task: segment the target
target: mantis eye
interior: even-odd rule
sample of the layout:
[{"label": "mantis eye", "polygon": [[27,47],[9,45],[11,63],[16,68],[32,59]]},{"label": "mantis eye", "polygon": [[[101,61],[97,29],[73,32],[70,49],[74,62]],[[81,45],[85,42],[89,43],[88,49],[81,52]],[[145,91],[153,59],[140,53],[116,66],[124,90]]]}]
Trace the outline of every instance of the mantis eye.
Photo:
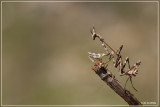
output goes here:
[{"label": "mantis eye", "polygon": [[138,66],[142,63],[141,62],[140,60],[136,62],[137,67]]}]

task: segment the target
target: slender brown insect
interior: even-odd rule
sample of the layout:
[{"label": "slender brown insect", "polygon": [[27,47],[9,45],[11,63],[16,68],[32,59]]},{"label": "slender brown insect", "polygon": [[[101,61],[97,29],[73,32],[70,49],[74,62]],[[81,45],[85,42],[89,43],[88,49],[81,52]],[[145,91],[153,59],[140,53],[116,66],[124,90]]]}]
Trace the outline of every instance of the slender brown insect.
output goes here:
[{"label": "slender brown insect", "polygon": [[[125,85],[124,89],[125,88],[128,81],[130,78],[130,81],[132,85],[133,89],[135,89],[137,91],[135,87],[133,85],[132,80],[132,76],[136,76],[137,73],[138,75],[138,68],[141,62],[142,61],[137,61],[131,68],[130,66],[129,59],[127,56],[125,61],[123,65],[122,55],[120,53],[123,47],[123,46],[122,44],[118,50],[114,50],[110,45],[106,43],[102,37],[98,34],[97,35],[94,26],[93,28],[91,31],[92,37],[94,41],[97,37],[99,39],[102,45],[106,52],[106,53],[101,54],[97,54],[89,52],[89,57],[92,62],[96,63],[95,59],[96,60],[102,60],[102,57],[107,56],[109,56],[109,60],[104,64],[108,64],[105,66],[107,67],[109,63],[113,58],[113,63],[115,68],[119,67],[118,69],[120,73],[120,76],[128,75],[129,76],[126,81]],[[110,53],[107,48],[108,46],[111,50],[111,51]],[[126,65],[127,64],[128,64],[128,68],[127,70],[125,69]]]}]

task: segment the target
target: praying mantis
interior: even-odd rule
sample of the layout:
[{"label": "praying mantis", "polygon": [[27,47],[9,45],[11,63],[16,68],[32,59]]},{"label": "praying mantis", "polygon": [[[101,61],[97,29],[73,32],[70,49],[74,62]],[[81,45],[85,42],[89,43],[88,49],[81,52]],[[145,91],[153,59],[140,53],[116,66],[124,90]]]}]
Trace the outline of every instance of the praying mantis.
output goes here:
[{"label": "praying mantis", "polygon": [[[126,57],[126,61],[125,59],[124,64],[122,58],[121,51],[123,47],[123,46],[122,44],[118,50],[113,49],[106,41],[105,43],[104,39],[98,34],[97,35],[94,27],[93,28],[91,31],[92,38],[94,41],[97,37],[99,39],[102,45],[102,46],[106,52],[107,53],[99,54],[88,52],[89,56],[88,56],[91,61],[97,65],[97,61],[98,63],[101,62],[102,62],[102,58],[105,56],[109,56],[109,58],[107,62],[105,63],[103,63],[103,67],[105,64],[106,68],[107,68],[110,61],[112,60],[113,62],[114,67],[117,68],[118,68],[118,70],[120,74],[120,76],[128,75],[129,76],[126,81],[124,88],[125,90],[128,80],[130,79],[131,84],[133,88],[133,89],[137,91],[137,90],[133,85],[132,80],[132,76],[136,76],[138,73],[138,68],[141,63],[141,61],[140,60],[135,63],[132,67],[130,67],[129,58],[130,57]],[[128,69],[125,69],[126,65],[127,63],[128,65]],[[112,51],[110,53],[108,49],[107,48],[107,47]]]}]

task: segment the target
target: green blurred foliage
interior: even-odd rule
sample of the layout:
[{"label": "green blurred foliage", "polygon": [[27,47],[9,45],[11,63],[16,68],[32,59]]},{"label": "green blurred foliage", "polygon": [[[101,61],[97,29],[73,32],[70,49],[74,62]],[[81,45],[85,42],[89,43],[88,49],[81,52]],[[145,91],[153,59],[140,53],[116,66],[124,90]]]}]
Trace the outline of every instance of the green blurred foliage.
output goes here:
[{"label": "green blurred foliage", "polygon": [[[138,59],[142,61],[137,77],[133,79],[133,84],[139,91],[136,93],[128,82],[127,88],[142,102],[157,102],[157,92],[158,66],[157,61],[158,59],[157,54],[158,50],[157,23],[158,14],[157,13],[158,3],[153,2],[129,2],[131,3],[123,2],[114,2],[94,3],[96,2],[85,3],[47,2],[49,3],[27,2],[22,3],[18,2],[2,2],[2,25],[3,37],[2,41],[3,51],[3,61],[2,65],[3,69],[3,104],[10,105],[35,105],[48,104],[52,105],[63,104],[67,105],[71,104],[82,105],[87,104],[95,105],[93,104],[108,105],[122,105],[128,104],[108,87],[91,69],[92,63],[88,58],[88,52],[102,53],[104,50],[98,40],[93,41],[90,35],[90,30],[94,24],[97,31],[113,48],[118,49],[121,44],[125,45],[122,52],[124,59],[128,56],[132,66]],[[118,80],[123,84],[125,83],[127,76],[120,77],[117,69],[113,68],[113,64],[110,64],[109,68],[115,75]]]}]

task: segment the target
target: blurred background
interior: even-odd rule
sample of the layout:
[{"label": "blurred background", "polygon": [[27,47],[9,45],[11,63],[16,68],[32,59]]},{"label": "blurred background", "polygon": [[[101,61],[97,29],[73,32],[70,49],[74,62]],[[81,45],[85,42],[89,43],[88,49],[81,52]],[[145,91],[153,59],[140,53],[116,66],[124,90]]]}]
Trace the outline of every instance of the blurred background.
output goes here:
[{"label": "blurred background", "polygon": [[[158,55],[158,32],[157,24],[158,16],[158,3],[154,2],[105,2],[101,3],[95,2],[82,2],[78,3],[72,2],[20,2],[2,2],[2,30],[3,60],[2,64],[3,70],[2,80],[3,86],[2,90],[3,105],[74,105],[127,105],[127,103],[104,83],[91,69],[92,63],[88,57],[88,52],[103,53],[105,52],[98,40],[93,41],[91,37],[90,31],[93,26],[94,25],[98,34],[100,34],[105,40],[108,43],[115,49],[118,49],[122,43],[124,46],[122,53],[124,61],[127,56],[130,58],[130,64],[133,65],[136,61],[141,60],[142,62],[139,69],[139,74],[133,78],[133,84],[139,92],[136,92],[131,86],[130,82],[128,82],[127,87],[141,102],[158,102],[158,85]],[[115,69],[111,63],[109,68],[118,80],[124,85],[127,78],[127,76],[120,77],[117,69]]]}]

